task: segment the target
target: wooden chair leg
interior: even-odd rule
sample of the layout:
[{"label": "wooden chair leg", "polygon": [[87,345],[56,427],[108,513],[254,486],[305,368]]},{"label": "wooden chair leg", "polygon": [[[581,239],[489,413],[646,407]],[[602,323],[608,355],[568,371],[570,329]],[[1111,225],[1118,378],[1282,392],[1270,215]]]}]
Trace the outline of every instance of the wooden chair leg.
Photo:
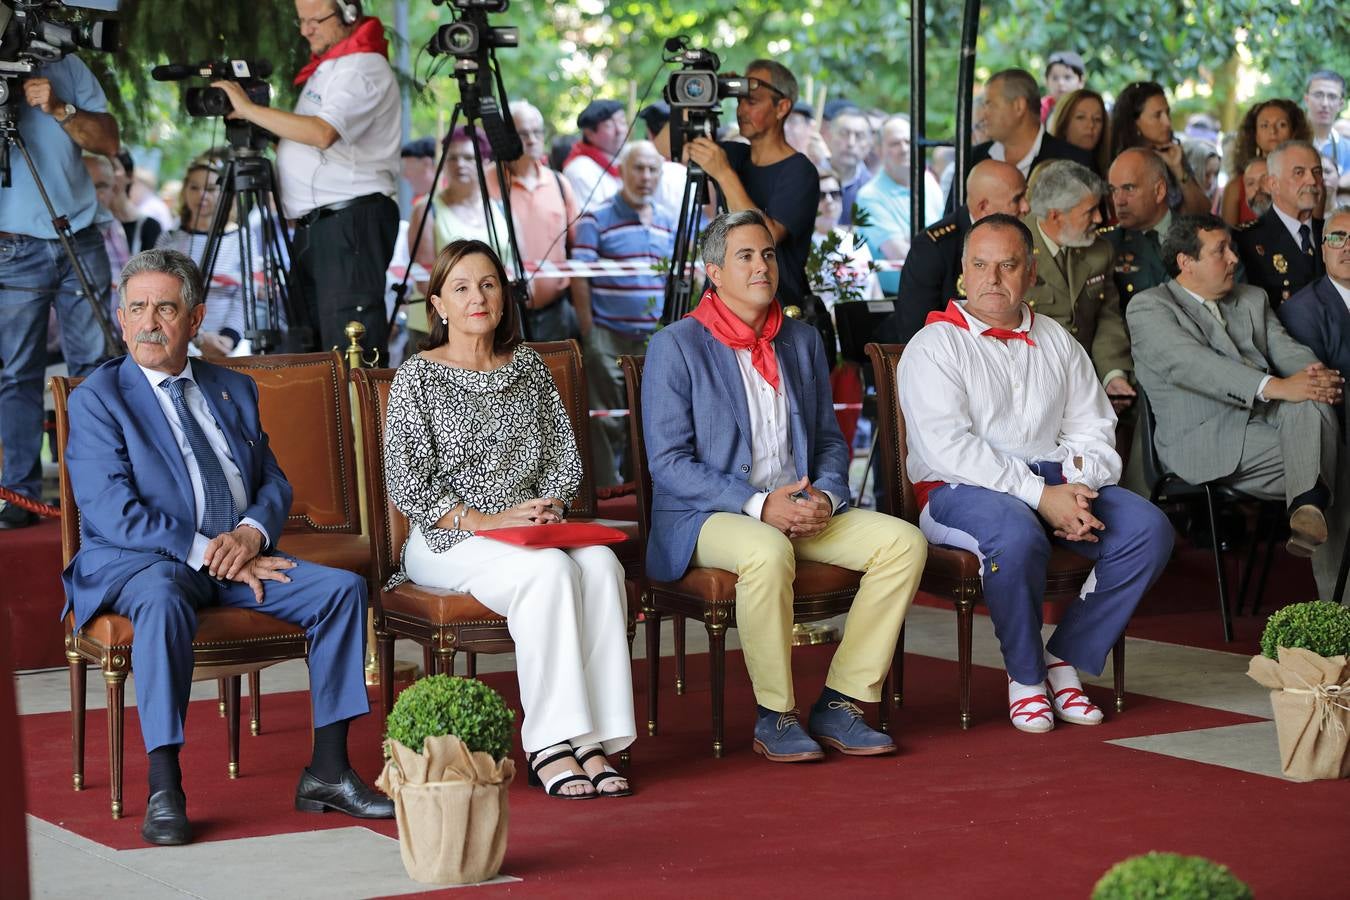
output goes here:
[{"label": "wooden chair leg", "polygon": [[903,704],[904,672],[904,665],[905,627],[903,623],[898,635],[892,668],[893,684],[892,702],[895,708],[900,708]]},{"label": "wooden chair leg", "polygon": [[477,678],[477,652],[465,651],[466,671],[466,677],[473,679]]},{"label": "wooden chair leg", "polygon": [[724,747],[724,700],[725,678],[725,652],[726,624],[721,622],[710,622],[706,624],[709,642],[709,656],[711,705],[713,740],[713,757],[722,758]]},{"label": "wooden chair leg", "polygon": [[656,610],[649,608],[644,611],[646,638],[646,655],[648,674],[648,720],[647,724],[649,736],[655,736],[658,732],[658,707],[660,672],[661,615]]},{"label": "wooden chair leg", "polygon": [[436,655],[437,659],[437,673],[453,676],[455,667],[456,650],[451,647],[448,651],[444,650],[438,650]]},{"label": "wooden chair leg", "polygon": [[429,676],[437,674],[436,663],[436,657],[431,645],[423,645],[423,652],[424,672]]},{"label": "wooden chair leg", "polygon": [[885,733],[890,734],[890,712],[893,689],[894,669],[888,670],[883,683],[881,697],[878,706],[879,730]]},{"label": "wooden chair leg", "polygon": [[261,699],[260,670],[256,669],[248,672],[248,687],[250,702],[250,734],[255,737],[260,734],[261,726]]},{"label": "wooden chair leg", "polygon": [[218,692],[218,713],[221,718],[225,717],[227,709],[226,704],[227,687],[226,678],[217,678]]},{"label": "wooden chair leg", "polygon": [[686,685],[686,618],[681,615],[672,616],[673,626],[675,659],[676,663],[676,676],[675,687],[677,695],[684,695]]},{"label": "wooden chair leg", "polygon": [[76,651],[66,651],[69,673],[71,708],[72,750],[72,775],[73,789],[78,792],[83,789],[84,776],[86,695],[87,681],[87,670],[85,662]]},{"label": "wooden chair leg", "polygon": [[394,677],[394,639],[392,634],[387,633],[377,634],[377,650],[380,679],[381,709],[381,735],[387,731],[387,719],[392,709],[394,701],[393,683]]},{"label": "wooden chair leg", "polygon": [[1125,701],[1125,638],[1123,633],[1113,648],[1113,672],[1116,712],[1123,712]]},{"label": "wooden chair leg", "polygon": [[239,737],[241,676],[236,675],[225,679],[226,685],[226,709],[228,744],[228,755],[227,774],[230,779],[237,779],[239,772]]},{"label": "wooden chair leg", "polygon": [[969,729],[971,722],[970,702],[972,667],[973,598],[961,597],[956,602],[958,621],[958,655],[960,706],[960,722],[963,730]]},{"label": "wooden chair leg", "polygon": [[123,733],[126,671],[111,671],[104,669],[104,676],[106,685],[111,809],[113,819],[121,818],[123,809],[122,794],[124,740]]},{"label": "wooden chair leg", "polygon": [[1205,484],[1206,504],[1210,528],[1211,541],[1216,569],[1218,595],[1224,639],[1225,643],[1232,643],[1232,624],[1227,595],[1226,575],[1219,532],[1219,524],[1213,489],[1210,485]]}]

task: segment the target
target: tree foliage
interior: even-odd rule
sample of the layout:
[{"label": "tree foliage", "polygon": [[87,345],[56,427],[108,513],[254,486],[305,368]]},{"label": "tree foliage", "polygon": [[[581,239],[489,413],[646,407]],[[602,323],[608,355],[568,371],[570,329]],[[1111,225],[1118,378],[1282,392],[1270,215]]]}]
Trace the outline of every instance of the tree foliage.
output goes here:
[{"label": "tree foliage", "polygon": [[[576,115],[589,100],[600,96],[641,103],[658,99],[671,67],[661,64],[662,42],[678,34],[721,55],[724,70],[742,70],[751,59],[768,56],[787,64],[814,96],[849,97],[864,106],[906,111],[909,101],[909,3],[880,0],[614,0],[514,0],[506,14],[492,16],[493,24],[519,26],[521,47],[497,52],[510,97],[532,100],[558,132],[574,130]],[[1203,109],[1221,114],[1230,127],[1242,113],[1234,99],[1254,88],[1255,96],[1301,96],[1306,71],[1322,66],[1350,72],[1350,21],[1337,0],[993,0],[983,3],[976,69],[981,75],[1019,65],[1040,76],[1047,55],[1058,49],[1077,49],[1089,63],[1091,85],[1111,95],[1131,80],[1150,78],[1168,86],[1184,85],[1174,105],[1182,112]],[[123,0],[124,46],[113,58],[89,59],[108,86],[130,138],[140,144],[206,146],[212,124],[185,121],[175,90],[150,82],[147,69],[155,63],[229,57],[267,58],[274,64],[274,104],[287,107],[295,100],[289,77],[307,58],[291,0],[236,3],[223,0]],[[451,21],[450,7],[409,0],[407,34],[391,36],[396,48],[406,44],[418,85],[413,106],[413,133],[430,134],[447,121],[459,92],[445,65],[420,50],[437,28]],[[953,125],[962,5],[958,0],[927,0],[928,133],[948,135]],[[367,0],[366,9],[393,29],[395,0]],[[1238,84],[1239,63],[1261,75],[1255,85]]]}]

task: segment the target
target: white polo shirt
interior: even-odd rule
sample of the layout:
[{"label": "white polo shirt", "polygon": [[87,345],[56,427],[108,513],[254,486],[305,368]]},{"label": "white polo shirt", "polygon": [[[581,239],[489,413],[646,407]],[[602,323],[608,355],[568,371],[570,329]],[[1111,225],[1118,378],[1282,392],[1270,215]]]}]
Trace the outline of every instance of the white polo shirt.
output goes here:
[{"label": "white polo shirt", "polygon": [[277,168],[285,216],[297,219],[316,208],[370,194],[396,195],[401,165],[401,102],[393,70],[382,54],[360,52],[324,61],[305,84],[294,110],[296,114],[321,118],[338,131],[339,139],[326,150],[291,140],[280,140],[277,150]]}]

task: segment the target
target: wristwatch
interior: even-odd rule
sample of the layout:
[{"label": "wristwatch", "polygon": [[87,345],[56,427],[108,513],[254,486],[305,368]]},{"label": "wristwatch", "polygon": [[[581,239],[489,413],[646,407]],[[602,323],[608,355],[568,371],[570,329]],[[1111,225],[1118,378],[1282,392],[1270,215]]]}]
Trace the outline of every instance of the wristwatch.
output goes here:
[{"label": "wristwatch", "polygon": [[63,115],[59,117],[55,117],[58,124],[63,125],[67,123],[72,118],[77,114],[78,110],[74,104],[67,102],[62,109]]}]

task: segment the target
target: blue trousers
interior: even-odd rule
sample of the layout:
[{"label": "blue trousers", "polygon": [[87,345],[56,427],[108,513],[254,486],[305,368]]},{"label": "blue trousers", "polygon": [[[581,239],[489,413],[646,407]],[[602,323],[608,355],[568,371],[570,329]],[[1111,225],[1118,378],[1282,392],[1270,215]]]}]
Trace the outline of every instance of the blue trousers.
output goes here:
[{"label": "blue trousers", "polygon": [[[18,235],[0,238],[0,442],[4,448],[4,464],[0,484],[36,500],[41,494],[40,451],[44,425],[43,388],[46,361],[49,312],[54,303],[61,330],[62,351],[71,376],[88,376],[105,357],[105,341],[87,301],[80,292],[78,279],[58,240]],[[73,245],[94,290],[106,289],[111,280],[107,254],[98,227],[91,226],[74,235]],[[105,298],[100,298],[104,310],[109,309]]]},{"label": "blue trousers", "polygon": [[[983,593],[1009,674],[1017,683],[1037,684],[1046,678],[1044,650],[1096,676],[1102,673],[1107,655],[1124,630],[1139,600],[1159,577],[1170,556],[1175,533],[1166,517],[1148,501],[1119,486],[1104,486],[1092,504],[1093,514],[1106,525],[1097,542],[1073,542],[1055,538],[1038,514],[1013,495],[968,485],[944,485],[932,491],[919,523],[929,541],[973,552],[981,561]],[[1071,606],[1045,646],[1041,645],[1042,607],[1052,542],[1095,561],[1077,602]],[[1049,485],[1064,483],[1059,463],[1032,464]]]},{"label": "blue trousers", "polygon": [[254,609],[305,628],[309,645],[310,690],[315,728],[368,713],[369,707],[364,678],[367,591],[365,581],[354,573],[301,561],[287,571],[291,583],[264,581],[264,601],[259,605],[245,584],[221,582],[178,561],[168,560],[151,565],[132,578],[106,608],[133,621],[132,668],[141,729],[147,753],[163,745],[182,744],[193,669],[192,641],[197,627],[197,610],[211,605]]}]

